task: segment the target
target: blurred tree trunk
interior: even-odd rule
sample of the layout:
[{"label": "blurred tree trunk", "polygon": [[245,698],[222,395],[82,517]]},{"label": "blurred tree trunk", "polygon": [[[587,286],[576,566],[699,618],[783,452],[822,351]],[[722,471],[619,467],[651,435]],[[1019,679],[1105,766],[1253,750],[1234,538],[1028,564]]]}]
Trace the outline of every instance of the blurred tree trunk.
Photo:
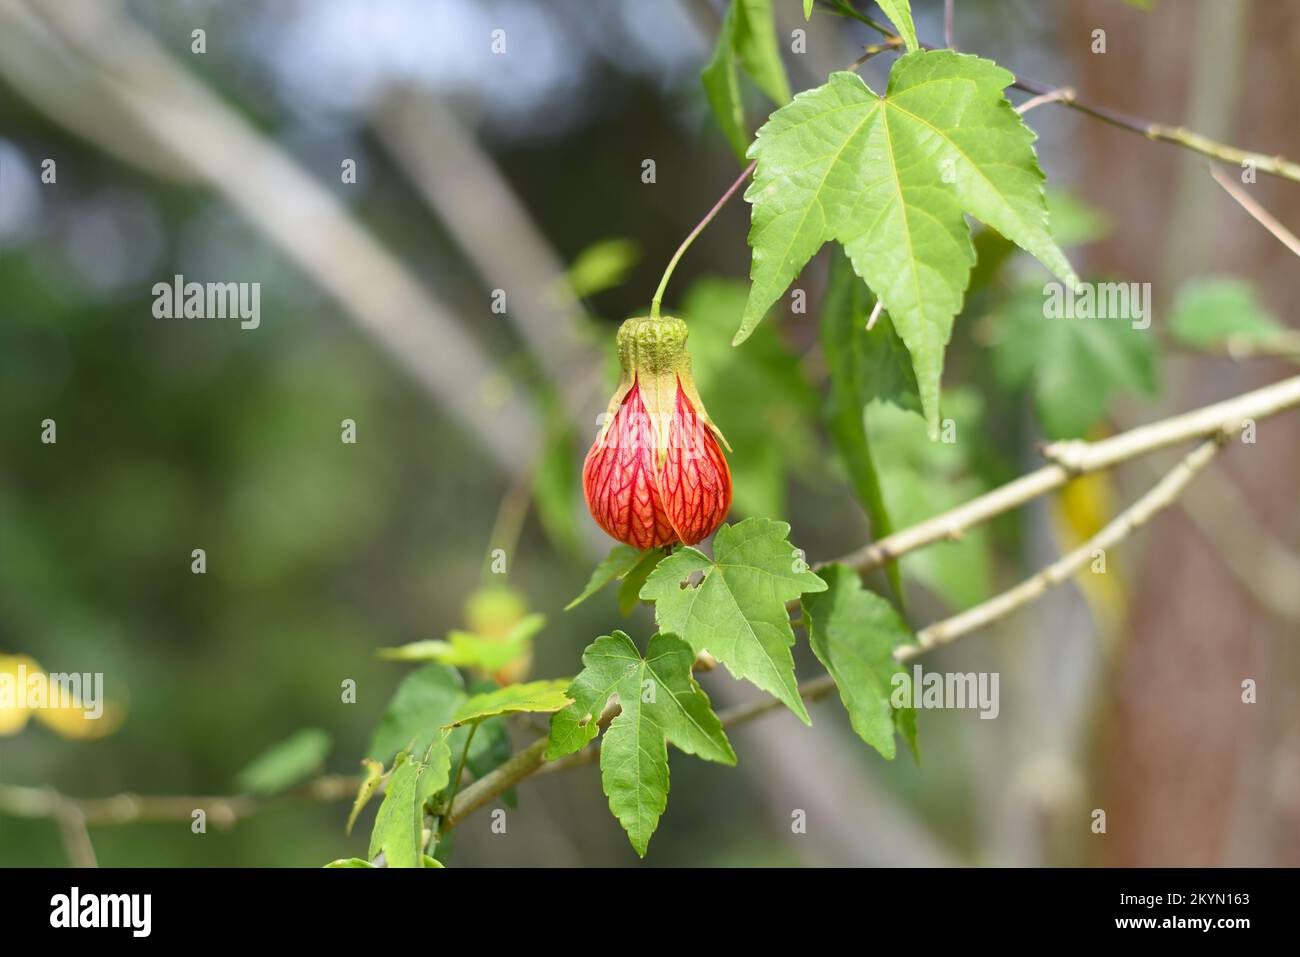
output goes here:
[{"label": "blurred tree trunk", "polygon": [[[1108,832],[1093,848],[1097,863],[1140,866],[1293,865],[1300,863],[1300,678],[1295,627],[1268,617],[1234,580],[1211,544],[1175,509],[1154,523],[1143,539],[1128,638],[1114,662],[1096,754],[1098,781],[1093,806],[1106,810]],[[1073,60],[1073,76],[1081,97],[1143,118],[1177,124],[1266,154],[1300,155],[1295,102],[1300,44],[1300,4],[1219,0],[1157,4],[1151,14],[1108,0],[1064,4],[1061,46]],[[1221,273],[1246,278],[1284,322],[1297,323],[1291,306],[1300,290],[1300,262],[1235,204],[1208,176],[1205,158],[1084,119],[1075,128],[1084,197],[1113,215],[1115,236],[1091,250],[1088,272],[1153,283],[1153,333],[1159,334],[1181,280]],[[1256,444],[1225,449],[1221,464],[1260,522],[1294,550],[1300,537],[1300,432],[1293,417],[1261,426]],[[1197,406],[1275,380],[1290,371],[1281,363],[1207,360],[1166,363],[1164,404],[1170,409]],[[1249,193],[1292,229],[1300,228],[1300,185],[1259,174]],[[1242,682],[1249,677],[1258,684],[1258,705],[1242,704]],[[1107,53],[1090,52],[1094,29],[1106,30]],[[1129,420],[1157,418],[1159,408],[1130,408]]]}]

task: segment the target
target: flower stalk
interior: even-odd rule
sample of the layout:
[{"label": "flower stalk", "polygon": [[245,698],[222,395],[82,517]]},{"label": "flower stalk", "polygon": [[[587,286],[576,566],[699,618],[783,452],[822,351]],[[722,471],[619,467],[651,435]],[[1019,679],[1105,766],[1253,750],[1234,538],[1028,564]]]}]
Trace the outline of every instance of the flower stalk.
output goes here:
[{"label": "flower stalk", "polygon": [[652,299],[650,318],[659,319],[662,299],[670,278],[681,258],[696,238],[749,177],[756,167],[756,160],[751,162],[685,239],[678,248],[669,262]]}]

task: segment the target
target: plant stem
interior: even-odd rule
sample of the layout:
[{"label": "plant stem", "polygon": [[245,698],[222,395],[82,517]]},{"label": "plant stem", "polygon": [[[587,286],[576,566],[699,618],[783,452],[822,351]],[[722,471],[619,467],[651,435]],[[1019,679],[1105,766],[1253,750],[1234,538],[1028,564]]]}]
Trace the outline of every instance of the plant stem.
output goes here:
[{"label": "plant stem", "polygon": [[1244,190],[1233,178],[1229,176],[1218,166],[1210,164],[1210,172],[1215,181],[1249,214],[1295,255],[1300,256],[1300,239]]},{"label": "plant stem", "polygon": [[[864,574],[902,555],[937,542],[960,540],[969,529],[1061,487],[1079,475],[1109,469],[1121,463],[1170,446],[1238,429],[1245,419],[1260,420],[1300,405],[1300,375],[1209,406],[1162,420],[1094,442],[1073,440],[1055,443],[1043,451],[1051,463],[950,510],[878,540],[836,560]],[[815,570],[833,562],[815,564]]]},{"label": "plant stem", "polygon": [[680,259],[695,239],[714,218],[721,209],[736,192],[754,170],[756,166],[756,160],[748,165],[737,179],[720,198],[680,245],[667,266],[652,300],[651,309],[651,318],[660,318],[660,306],[668,282]]},{"label": "plant stem", "polygon": [[901,38],[893,37],[887,39],[881,43],[864,47],[864,53],[846,67],[845,72],[855,72],[873,58],[881,53],[891,50],[897,50],[902,44]]},{"label": "plant stem", "polygon": [[[469,750],[480,722],[474,722],[470,726],[460,758],[451,791],[446,802],[447,813],[449,812],[454,803],[463,775]],[[448,814],[445,812],[439,826],[440,835],[445,829]]]},{"label": "plant stem", "polygon": [[1050,589],[1067,581],[1092,560],[1098,551],[1104,553],[1143,526],[1157,513],[1171,504],[1198,473],[1210,463],[1227,439],[1226,432],[1206,440],[1190,453],[1152,489],[1122,512],[1093,537],[1021,583],[965,611],[918,631],[916,644],[902,646],[893,653],[898,661],[911,660],[939,646],[947,644],[1005,617],[1012,612],[1032,602]]},{"label": "plant stem", "polygon": [[1067,87],[1035,96],[1016,107],[1016,112],[1022,116],[1036,107],[1053,102],[1069,101],[1074,99],[1075,93],[1072,87]]},{"label": "plant stem", "polygon": [[213,827],[225,830],[267,808],[299,801],[329,803],[354,798],[361,779],[355,775],[325,775],[282,794],[264,798],[247,795],[142,796],[130,792],[102,798],[76,799],[68,798],[50,788],[0,784],[0,813],[19,818],[45,819],[56,818],[70,804],[74,805],[86,825],[93,827],[123,825],[149,821],[191,821],[195,810],[204,810]]},{"label": "plant stem", "polygon": [[548,736],[544,735],[516,754],[500,766],[474,782],[452,802],[444,819],[444,830],[454,827],[465,817],[486,804],[524,778],[528,777],[542,765],[549,740]]}]

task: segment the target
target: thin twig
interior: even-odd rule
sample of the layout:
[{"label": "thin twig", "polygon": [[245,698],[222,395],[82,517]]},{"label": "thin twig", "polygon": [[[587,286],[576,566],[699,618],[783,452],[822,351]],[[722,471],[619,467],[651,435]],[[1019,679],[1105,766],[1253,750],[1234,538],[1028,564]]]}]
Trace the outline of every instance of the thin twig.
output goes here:
[{"label": "thin twig", "polygon": [[1034,97],[1016,107],[1016,112],[1022,116],[1033,109],[1048,103],[1070,101],[1076,96],[1073,87],[1063,87]]},{"label": "thin twig", "polygon": [[[1076,476],[1107,469],[1125,461],[1170,446],[1240,428],[1244,419],[1259,420],[1300,405],[1300,375],[1219,403],[1127,431],[1097,442],[1072,441],[1057,443],[1044,451],[1052,464],[1025,475],[949,511],[888,536],[835,560],[865,573],[907,553],[936,542],[960,540],[967,530],[1061,487]],[[822,562],[814,570],[832,563]]]},{"label": "thin twig", "polygon": [[79,868],[94,868],[99,866],[84,815],[76,803],[59,797],[55,817],[71,866]]},{"label": "thin twig", "polygon": [[274,797],[260,798],[249,795],[205,796],[147,796],[125,793],[103,798],[81,799],[68,798],[49,788],[0,784],[0,813],[22,818],[56,818],[70,807],[79,813],[86,826],[107,826],[141,822],[192,821],[194,811],[202,809],[213,826],[224,829],[268,807],[304,800],[325,803],[355,797],[361,779],[353,775],[326,775]]},{"label": "thin twig", "polygon": [[463,818],[477,810],[536,771],[543,761],[549,738],[542,736],[492,771],[465,788],[457,797],[445,818],[444,831],[455,827]]},{"label": "thin twig", "polygon": [[954,33],[954,0],[944,0],[944,42],[946,47],[955,50]]},{"label": "thin twig", "polygon": [[1149,491],[1088,540],[1023,582],[961,613],[926,627],[916,634],[917,644],[900,647],[894,654],[899,661],[907,661],[987,626],[1035,600],[1051,588],[1064,583],[1093,559],[1098,550],[1104,551],[1121,542],[1175,500],[1184,487],[1212,460],[1225,441],[1225,437],[1218,436],[1199,445]]},{"label": "thin twig", "polygon": [[1242,188],[1237,182],[1222,169],[1214,164],[1210,164],[1210,173],[1215,180],[1242,208],[1281,242],[1295,255],[1300,256],[1300,239],[1271,214]]},{"label": "thin twig", "polygon": [[[1300,183],[1300,165],[1279,155],[1270,156],[1218,142],[1181,127],[1174,127],[1137,118],[1112,109],[1091,105],[1073,96],[1062,96],[1054,101],[1113,126],[1141,135],[1148,139],[1170,143],[1230,164],[1240,166],[1248,164],[1260,171]],[[1015,74],[1012,86],[1034,95],[1045,95],[1055,92],[1055,86]],[[898,36],[891,28],[868,16],[858,13],[856,17],[886,38]],[[933,46],[922,43],[922,49],[933,50]]]},{"label": "thin twig", "polygon": [[878,44],[864,46],[864,53],[846,67],[846,72],[855,72],[867,62],[881,53],[899,48],[902,44],[901,38],[891,37]]}]

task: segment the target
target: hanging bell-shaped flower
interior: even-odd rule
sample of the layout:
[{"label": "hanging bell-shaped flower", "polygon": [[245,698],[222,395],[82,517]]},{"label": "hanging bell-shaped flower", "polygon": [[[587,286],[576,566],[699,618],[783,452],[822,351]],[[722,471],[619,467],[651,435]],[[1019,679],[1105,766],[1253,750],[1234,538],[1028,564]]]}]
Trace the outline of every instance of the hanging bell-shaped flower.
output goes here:
[{"label": "hanging bell-shaped flower", "polygon": [[626,319],[617,335],[621,375],[602,430],[585,459],[583,477],[586,499],[592,515],[601,528],[618,541],[643,549],[675,543],[694,544],[709,536],[725,519],[732,497],[730,472],[721,447],[731,448],[709,418],[694,384],[686,342],[688,334],[687,324],[676,317]]}]

